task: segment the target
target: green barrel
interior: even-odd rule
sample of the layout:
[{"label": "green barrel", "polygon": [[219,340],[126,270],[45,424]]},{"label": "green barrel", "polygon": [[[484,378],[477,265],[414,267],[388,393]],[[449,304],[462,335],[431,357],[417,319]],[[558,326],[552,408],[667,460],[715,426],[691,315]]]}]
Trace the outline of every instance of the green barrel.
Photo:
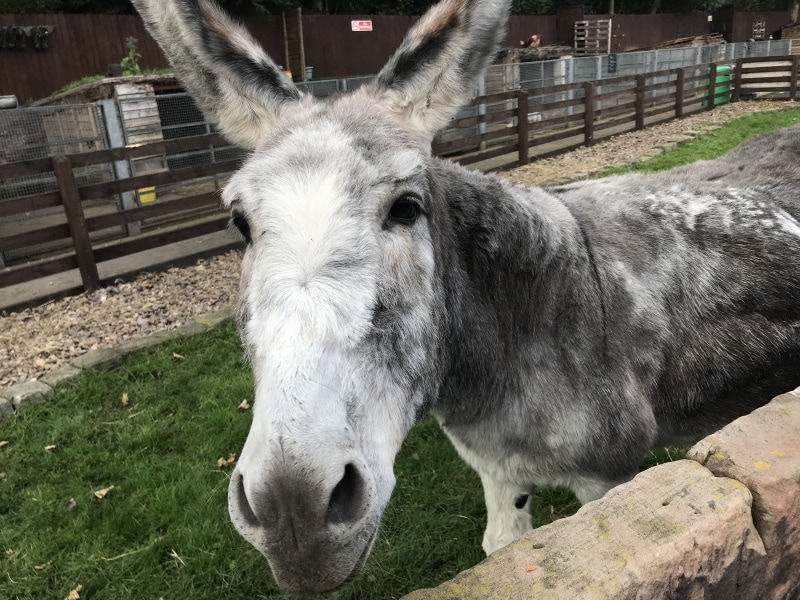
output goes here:
[{"label": "green barrel", "polygon": [[[714,94],[715,97],[713,101],[715,106],[730,101],[731,73],[730,75],[731,67],[728,65],[718,65],[716,72]],[[709,80],[706,78],[706,89],[703,96],[708,96],[708,88]],[[703,101],[703,107],[708,107],[708,100]],[[710,68],[708,72],[710,73]]]}]

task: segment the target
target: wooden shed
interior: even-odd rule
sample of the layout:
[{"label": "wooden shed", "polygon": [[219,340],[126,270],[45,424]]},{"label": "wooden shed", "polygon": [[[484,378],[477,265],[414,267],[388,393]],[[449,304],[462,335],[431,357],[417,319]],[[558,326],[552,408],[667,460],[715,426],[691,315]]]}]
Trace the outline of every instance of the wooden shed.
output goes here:
[{"label": "wooden shed", "polygon": [[785,40],[788,39],[792,40],[792,47],[791,51],[793,55],[800,55],[800,22],[795,22],[781,28],[781,39]]}]

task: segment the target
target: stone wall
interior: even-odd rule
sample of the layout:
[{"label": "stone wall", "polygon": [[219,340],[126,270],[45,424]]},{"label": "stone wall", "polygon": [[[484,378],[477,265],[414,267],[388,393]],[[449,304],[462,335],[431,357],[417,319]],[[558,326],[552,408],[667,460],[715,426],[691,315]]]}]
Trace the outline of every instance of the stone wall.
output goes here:
[{"label": "stone wall", "polygon": [[535,530],[435,589],[420,590],[405,596],[404,600],[494,599],[581,600],[663,599],[784,600],[800,599],[800,387],[731,424],[695,445],[683,460],[654,467],[609,492],[604,498],[586,505],[574,515]]}]

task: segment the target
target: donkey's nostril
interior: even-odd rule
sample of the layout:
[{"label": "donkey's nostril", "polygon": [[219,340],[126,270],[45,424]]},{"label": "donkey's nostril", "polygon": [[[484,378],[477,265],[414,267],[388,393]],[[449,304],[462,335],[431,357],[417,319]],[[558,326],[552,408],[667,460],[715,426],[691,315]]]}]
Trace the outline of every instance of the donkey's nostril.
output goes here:
[{"label": "donkey's nostril", "polygon": [[350,463],[345,466],[343,477],[332,491],[327,511],[326,522],[332,524],[355,523],[362,517],[366,506],[364,479],[354,464]]},{"label": "donkey's nostril", "polygon": [[234,480],[233,483],[234,486],[232,495],[239,513],[246,524],[255,527],[261,525],[260,521],[252,509],[245,493],[243,477],[239,471],[235,471],[233,475]]}]

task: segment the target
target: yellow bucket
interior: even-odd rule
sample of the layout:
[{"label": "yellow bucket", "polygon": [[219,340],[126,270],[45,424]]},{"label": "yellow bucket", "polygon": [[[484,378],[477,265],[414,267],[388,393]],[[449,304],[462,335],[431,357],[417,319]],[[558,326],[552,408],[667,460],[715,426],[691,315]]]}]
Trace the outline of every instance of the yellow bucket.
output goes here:
[{"label": "yellow bucket", "polygon": [[136,190],[137,199],[140,204],[153,203],[156,199],[156,194],[155,187],[147,187]]}]

